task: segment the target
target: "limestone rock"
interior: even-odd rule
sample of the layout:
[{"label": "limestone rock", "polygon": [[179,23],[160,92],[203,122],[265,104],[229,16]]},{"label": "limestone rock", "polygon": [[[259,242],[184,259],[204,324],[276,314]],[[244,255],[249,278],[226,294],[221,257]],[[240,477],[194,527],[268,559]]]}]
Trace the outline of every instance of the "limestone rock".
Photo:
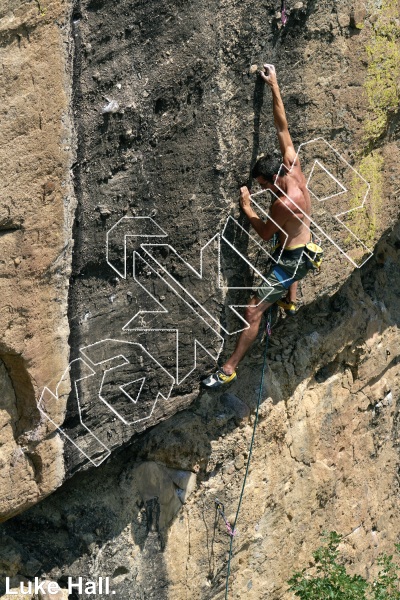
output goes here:
[{"label": "limestone rock", "polygon": [[351,23],[353,27],[360,29],[364,26],[364,22],[366,17],[367,11],[365,3],[361,1],[357,1],[351,13]]},{"label": "limestone rock", "polygon": [[177,487],[177,493],[180,500],[183,504],[187,501],[190,495],[195,491],[196,487],[196,473],[180,470],[168,469],[168,472],[173,482]]},{"label": "limestone rock", "polygon": [[239,398],[235,395],[230,393],[226,393],[221,396],[221,402],[224,408],[228,413],[233,415],[236,423],[238,424],[248,418],[250,414],[250,410],[248,406]]},{"label": "limestone rock", "polygon": [[40,495],[32,461],[18,442],[18,435],[15,425],[19,420],[15,391],[4,363],[0,362],[0,395],[1,399],[0,414],[0,457],[1,461],[0,478],[1,485],[0,508],[0,513],[3,517],[8,516],[36,502]]},{"label": "limestone rock", "polygon": [[55,600],[68,600],[69,595],[67,589],[57,589],[54,580],[53,582],[49,581],[46,581],[41,584],[45,592],[39,591],[39,600],[48,600],[49,596]]},{"label": "limestone rock", "polygon": [[[6,576],[12,576],[12,586],[35,577],[65,586],[65,577],[109,575],[117,598],[210,599],[222,596],[230,537],[214,500],[221,501],[230,521],[235,518],[246,464],[251,459],[237,526],[230,582],[232,598],[289,600],[286,581],[295,569],[307,567],[323,530],[334,529],[346,535],[343,547],[355,573],[372,573],[380,549],[391,553],[398,538],[399,358],[399,268],[400,229],[398,224],[399,124],[392,107],[381,113],[379,85],[391,90],[377,34],[388,24],[396,30],[397,15],[383,15],[377,3],[340,1],[333,12],[322,3],[295,3],[286,26],[274,19],[277,3],[194,3],[142,2],[89,0],[36,2],[10,0],[0,6],[1,108],[0,278],[2,305],[0,315],[0,496],[2,524],[0,528],[0,594]],[[256,155],[269,152],[280,159],[268,88],[248,69],[273,57],[295,147],[317,139],[335,151],[317,164],[311,154],[306,156],[317,233],[328,226],[334,242],[342,231],[337,212],[376,252],[359,270],[346,258],[362,259],[365,250],[345,228],[346,256],[324,235],[324,269],[300,283],[301,308],[293,320],[275,314],[263,386],[261,380],[265,340],[256,343],[241,363],[237,380],[226,389],[203,393],[198,379],[234,346],[238,320],[231,307],[246,304],[253,282],[248,260],[259,273],[266,273],[269,247],[249,237],[237,203],[238,188],[247,182]],[[340,180],[344,160],[372,183],[365,209],[347,212],[364,197],[360,186],[346,205]],[[260,388],[262,402],[251,458],[249,450]],[[367,125],[384,124],[379,138],[366,142]],[[257,195],[262,210],[269,210],[269,196]]]},{"label": "limestone rock", "polygon": [[[173,424],[167,422],[163,423],[156,429],[150,432],[143,445],[140,451],[140,455],[154,461],[160,462],[171,468],[194,472],[198,472],[200,468],[204,465],[205,456],[207,456],[209,447],[209,440],[206,433],[203,429],[201,419],[192,413],[184,412],[175,416]],[[165,439],[168,439],[168,449],[165,445]]]},{"label": "limestone rock", "polygon": [[10,592],[11,593],[0,596],[0,600],[32,600],[36,600],[34,595],[32,595],[25,593],[21,593],[19,587],[15,588],[10,588]]},{"label": "limestone rock", "polygon": [[153,462],[145,462],[138,466],[134,471],[132,477],[140,496],[145,504],[148,504],[155,499],[160,506],[159,522],[153,525],[163,531],[164,531],[180,508],[181,504],[172,480],[167,470],[161,466]]},{"label": "limestone rock", "polygon": [[338,13],[338,16],[337,16],[340,27],[349,27],[351,20],[350,15],[346,13]]},{"label": "limestone rock", "polygon": [[[73,130],[70,117],[71,79],[69,28],[70,7],[61,0],[50,0],[42,13],[39,4],[26,1],[5,3],[0,9],[1,60],[3,65],[0,104],[5,118],[0,122],[1,149],[0,208],[1,292],[3,310],[0,315],[1,342],[0,359],[9,373],[2,382],[11,380],[15,395],[11,404],[7,400],[10,419],[3,432],[8,438],[1,448],[1,468],[0,521],[22,510],[54,490],[60,483],[64,470],[62,444],[50,442],[40,447],[34,443],[48,434],[45,430],[38,432],[41,420],[37,405],[42,389],[67,368],[69,355],[68,341],[69,327],[67,316],[68,280],[71,268],[72,240],[71,230],[75,206],[70,168],[73,161]],[[41,465],[45,468],[54,461],[57,466],[44,473]],[[57,408],[54,401],[49,414]]]}]

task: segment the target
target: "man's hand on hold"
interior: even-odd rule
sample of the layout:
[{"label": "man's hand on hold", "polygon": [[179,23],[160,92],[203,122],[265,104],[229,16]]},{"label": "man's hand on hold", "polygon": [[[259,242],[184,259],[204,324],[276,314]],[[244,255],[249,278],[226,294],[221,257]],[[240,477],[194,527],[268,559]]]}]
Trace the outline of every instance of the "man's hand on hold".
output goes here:
[{"label": "man's hand on hold", "polygon": [[274,65],[265,63],[263,66],[263,71],[260,71],[260,75],[265,82],[271,87],[277,84],[276,70],[275,69]]},{"label": "man's hand on hold", "polygon": [[250,192],[246,186],[244,186],[240,188],[240,205],[242,209],[246,214],[250,208],[251,203],[251,199]]}]

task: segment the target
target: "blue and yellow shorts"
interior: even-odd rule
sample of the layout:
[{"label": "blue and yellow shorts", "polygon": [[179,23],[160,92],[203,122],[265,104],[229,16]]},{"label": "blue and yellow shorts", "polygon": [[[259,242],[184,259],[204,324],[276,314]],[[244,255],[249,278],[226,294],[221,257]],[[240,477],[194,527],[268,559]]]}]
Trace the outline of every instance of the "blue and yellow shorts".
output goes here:
[{"label": "blue and yellow shorts", "polygon": [[267,303],[273,303],[282,298],[291,284],[296,281],[303,279],[311,268],[310,262],[305,253],[305,245],[284,249],[283,252],[280,247],[276,248],[272,255],[274,260],[279,260],[279,264],[273,264],[270,270],[265,276],[269,283],[263,281],[261,285],[253,289],[254,292],[259,299]]}]

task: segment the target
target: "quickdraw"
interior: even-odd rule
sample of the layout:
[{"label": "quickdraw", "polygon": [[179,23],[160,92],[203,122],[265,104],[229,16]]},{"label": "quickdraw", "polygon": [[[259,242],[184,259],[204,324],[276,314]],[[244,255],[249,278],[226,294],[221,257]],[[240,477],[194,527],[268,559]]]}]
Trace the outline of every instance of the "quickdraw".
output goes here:
[{"label": "quickdraw", "polygon": [[272,333],[271,326],[271,314],[270,311],[267,318],[266,327],[265,329],[268,336],[269,337],[271,337]]},{"label": "quickdraw", "polygon": [[223,520],[226,526],[229,535],[232,537],[236,536],[238,532],[237,531],[236,529],[232,527],[230,523],[226,517],[224,513],[224,506],[222,502],[220,502],[216,497],[215,501],[216,511],[219,513]]},{"label": "quickdraw", "polygon": [[288,20],[288,18],[286,13],[286,9],[285,0],[282,0],[281,7],[281,21],[284,28],[286,24]]}]

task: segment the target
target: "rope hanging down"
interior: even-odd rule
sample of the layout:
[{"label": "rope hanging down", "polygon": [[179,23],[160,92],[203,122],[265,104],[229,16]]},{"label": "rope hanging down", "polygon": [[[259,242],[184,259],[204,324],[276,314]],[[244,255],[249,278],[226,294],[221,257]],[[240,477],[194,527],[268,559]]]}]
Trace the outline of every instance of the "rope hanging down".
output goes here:
[{"label": "rope hanging down", "polygon": [[267,363],[267,353],[271,331],[271,306],[268,310],[266,330],[267,334],[264,352],[262,372],[258,396],[254,423],[247,464],[241,492],[233,526],[229,524],[229,528],[233,532],[229,534],[231,536],[226,580],[225,593],[225,600],[228,598],[230,567],[232,556],[234,536],[236,532],[236,526],[244,492],[252,454],[258,417],[259,409],[261,402],[265,374]]}]

